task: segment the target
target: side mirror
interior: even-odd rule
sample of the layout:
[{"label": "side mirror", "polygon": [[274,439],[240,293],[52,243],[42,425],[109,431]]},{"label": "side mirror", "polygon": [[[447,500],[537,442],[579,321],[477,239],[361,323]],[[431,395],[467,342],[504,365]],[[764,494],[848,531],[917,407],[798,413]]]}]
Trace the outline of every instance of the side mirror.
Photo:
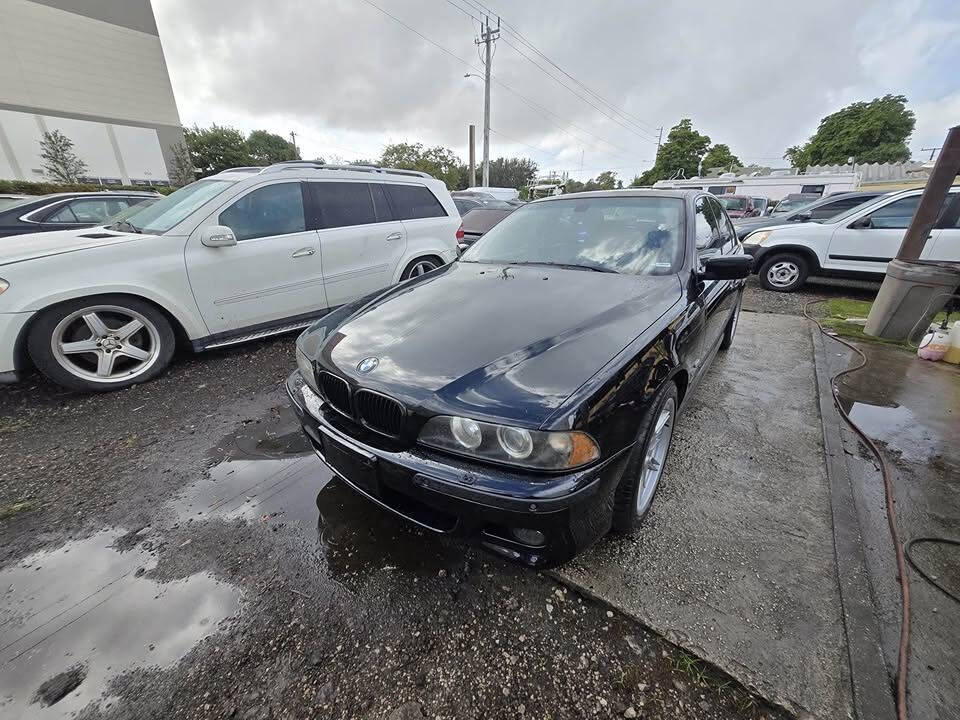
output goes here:
[{"label": "side mirror", "polygon": [[867,216],[858,219],[849,225],[848,227],[852,229],[865,229],[872,228],[873,224],[871,218]]},{"label": "side mirror", "polygon": [[805,223],[810,221],[812,217],[812,213],[808,211],[797,213],[794,217],[795,221]]},{"label": "side mirror", "polygon": [[204,227],[201,232],[201,243],[208,247],[220,247],[235,246],[237,241],[232,229],[226,226],[215,225]]},{"label": "side mirror", "polygon": [[698,274],[701,280],[733,280],[747,278],[751,272],[753,264],[753,258],[748,255],[728,255],[708,258],[703,261],[703,270]]}]

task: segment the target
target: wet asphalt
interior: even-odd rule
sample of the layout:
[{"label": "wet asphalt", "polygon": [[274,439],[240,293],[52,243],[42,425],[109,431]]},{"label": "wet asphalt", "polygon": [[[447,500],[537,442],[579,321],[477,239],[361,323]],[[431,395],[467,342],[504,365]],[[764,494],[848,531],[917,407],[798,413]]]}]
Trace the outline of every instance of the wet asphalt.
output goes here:
[{"label": "wet asphalt", "polygon": [[157,381],[108,395],[86,396],[65,392],[37,378],[0,391],[0,717],[29,718],[563,718],[604,717],[750,718],[783,716],[721,674],[619,614],[538,573],[512,565],[459,541],[427,534],[388,515],[333,481],[329,470],[308,451],[286,406],[281,382],[294,367],[291,336],[229,350],[182,357]]}]

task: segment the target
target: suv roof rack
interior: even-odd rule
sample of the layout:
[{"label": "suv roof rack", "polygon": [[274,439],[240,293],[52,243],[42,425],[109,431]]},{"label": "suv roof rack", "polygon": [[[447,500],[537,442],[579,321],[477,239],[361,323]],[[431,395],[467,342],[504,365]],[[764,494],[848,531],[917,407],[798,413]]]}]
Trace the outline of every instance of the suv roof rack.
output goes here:
[{"label": "suv roof rack", "polygon": [[219,172],[235,172],[254,173],[258,173],[265,168],[262,166],[239,166],[225,169]]},{"label": "suv roof rack", "polygon": [[425,172],[413,170],[390,168],[368,165],[338,165],[328,164],[317,161],[301,160],[297,161],[287,161],[276,163],[264,168],[259,169],[260,173],[276,172],[291,169],[301,169],[308,168],[323,170],[339,170],[374,173],[383,173],[418,177],[434,179],[432,175]]}]

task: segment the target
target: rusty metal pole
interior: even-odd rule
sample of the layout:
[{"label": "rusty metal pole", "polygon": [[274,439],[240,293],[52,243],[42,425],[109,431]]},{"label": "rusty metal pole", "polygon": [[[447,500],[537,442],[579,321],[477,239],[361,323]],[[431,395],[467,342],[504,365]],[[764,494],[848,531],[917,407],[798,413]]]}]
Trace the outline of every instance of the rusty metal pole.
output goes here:
[{"label": "rusty metal pole", "polygon": [[920,256],[943,206],[944,200],[960,170],[960,126],[954,126],[949,132],[929,178],[912,221],[906,232],[896,258],[902,260],[918,260]]},{"label": "rusty metal pole", "polygon": [[920,260],[920,257],[942,210],[944,219],[955,217],[960,211],[960,193],[948,201],[950,188],[960,171],[960,125],[950,129],[940,154],[928,180],[913,218],[905,234],[896,258],[888,264],[885,279],[871,308],[864,330],[865,334],[893,340],[917,340],[909,336],[915,328],[926,329],[932,319],[946,303],[960,284],[960,257],[945,261]]}]

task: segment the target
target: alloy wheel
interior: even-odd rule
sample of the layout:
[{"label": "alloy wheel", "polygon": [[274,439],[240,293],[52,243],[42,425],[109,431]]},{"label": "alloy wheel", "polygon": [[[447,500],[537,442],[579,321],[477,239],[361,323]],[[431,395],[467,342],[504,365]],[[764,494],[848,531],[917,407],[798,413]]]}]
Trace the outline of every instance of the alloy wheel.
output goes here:
[{"label": "alloy wheel", "polygon": [[411,268],[409,273],[409,277],[416,277],[432,271],[438,267],[435,263],[429,260],[422,260],[415,263]]},{"label": "alloy wheel", "polygon": [[51,336],[51,349],[54,358],[63,369],[78,378],[99,383],[111,383],[129,380],[146,372],[155,364],[160,354],[161,344],[159,331],[147,317],[129,308],[110,305],[101,305],[80,309],[64,317],[55,327]]},{"label": "alloy wheel", "polygon": [[676,400],[672,397],[668,397],[661,408],[654,425],[653,432],[649,439],[641,468],[640,486],[637,495],[637,504],[636,509],[637,515],[643,515],[649,507],[661,479],[672,436],[673,428],[676,412]]},{"label": "alloy wheel", "polygon": [[789,287],[795,283],[800,278],[800,269],[794,262],[787,260],[782,260],[771,265],[767,272],[767,280],[771,285],[782,288]]}]

